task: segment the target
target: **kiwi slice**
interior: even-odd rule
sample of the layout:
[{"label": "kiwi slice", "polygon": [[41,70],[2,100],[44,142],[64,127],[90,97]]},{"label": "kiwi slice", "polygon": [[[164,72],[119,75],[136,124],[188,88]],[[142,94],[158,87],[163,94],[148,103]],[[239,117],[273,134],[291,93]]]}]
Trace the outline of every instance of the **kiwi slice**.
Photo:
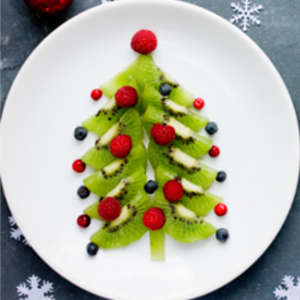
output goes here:
[{"label": "kiwi slice", "polygon": [[186,107],[191,107],[193,103],[194,99],[193,95],[185,89],[169,78],[156,66],[153,59],[151,55],[140,55],[137,60],[137,79],[140,89],[142,93],[142,98],[145,106],[151,104],[157,106],[162,106],[161,102],[162,96],[159,91],[159,87],[164,83],[168,83],[172,86],[172,90],[168,98],[176,103],[177,103]]},{"label": "kiwi slice", "polygon": [[212,235],[216,232],[216,228],[209,223],[203,220],[200,216],[196,215],[193,211],[184,206],[183,204],[179,203],[174,204],[167,201],[164,197],[162,190],[161,189],[156,192],[155,197],[155,201],[163,210],[165,214],[166,218],[166,222],[163,229],[166,233],[176,240],[181,242],[188,243],[206,239]]},{"label": "kiwi slice", "polygon": [[160,261],[165,259],[165,245],[164,240],[165,234],[163,230],[161,228],[160,230],[156,230],[152,231],[152,230],[149,231],[150,241],[151,259],[155,261]]},{"label": "kiwi slice", "polygon": [[154,123],[163,123],[172,126],[175,130],[176,134],[176,138],[173,143],[179,148],[195,158],[199,158],[208,153],[211,148],[213,143],[211,138],[202,136],[196,133],[189,127],[182,123],[175,117],[170,116],[165,112],[159,109],[152,106],[148,106],[143,116],[143,120],[147,131],[149,133]]},{"label": "kiwi slice", "polygon": [[115,158],[110,152],[109,148],[109,144],[112,139],[119,134],[126,134],[131,137],[133,146],[141,142],[143,137],[143,133],[142,122],[138,113],[135,109],[131,108],[126,111],[121,118],[121,119],[111,126],[100,138],[96,143],[96,145],[91,149],[81,158],[84,163],[89,166],[95,169],[95,170],[99,170],[114,160]]},{"label": "kiwi slice", "polygon": [[138,82],[137,81],[137,68],[138,60],[135,60],[134,62],[123,71],[119,73],[114,77],[102,85],[100,87],[106,97],[110,98],[114,98],[114,96],[118,89],[124,86],[130,86],[136,89],[137,92],[139,97],[138,102],[135,106],[136,110],[142,111],[142,100],[141,93]]},{"label": "kiwi slice", "polygon": [[138,240],[147,232],[147,228],[144,225],[142,219],[145,212],[151,205],[151,203],[147,196],[144,192],[140,192],[127,204],[123,206],[120,216],[112,222],[105,222],[100,230],[91,236],[91,241],[100,247],[104,249],[117,248],[126,246],[133,242]]},{"label": "kiwi slice", "polygon": [[196,113],[190,110],[183,106],[178,104],[171,100],[167,98],[162,98],[162,104],[164,111],[168,112],[169,115],[176,118],[178,121],[192,129],[192,130],[196,132],[205,127],[209,121],[210,120],[206,117],[202,116],[200,113]]},{"label": "kiwi slice", "polygon": [[149,159],[153,167],[156,168],[160,165],[164,166],[177,174],[181,177],[185,178],[190,181],[201,186],[205,191],[213,183],[216,178],[218,171],[204,164],[177,148],[173,146],[168,147],[162,146],[157,145],[154,141],[150,140],[148,150]]},{"label": "kiwi slice", "polygon": [[95,133],[100,136],[104,135],[109,128],[119,120],[126,110],[122,108],[122,109],[118,108],[114,99],[110,99],[103,108],[98,111],[97,114],[89,118],[82,123],[82,126],[87,129],[87,130]]},{"label": "kiwi slice", "polygon": [[222,198],[211,193],[204,191],[201,185],[196,184],[193,182],[183,177],[178,176],[175,172],[170,170],[164,166],[160,165],[155,169],[155,177],[159,185],[159,186],[163,187],[166,182],[170,180],[175,179],[181,183],[183,187],[184,193],[183,197],[181,198],[179,203],[183,204],[186,207],[194,212],[199,216],[205,216],[214,208],[216,204],[222,202]]},{"label": "kiwi slice", "polygon": [[90,176],[84,179],[84,183],[87,188],[92,192],[100,196],[106,195],[108,193],[119,183],[121,179],[131,173],[133,169],[141,168],[146,169],[146,153],[145,148],[143,144],[139,144],[131,149],[130,153],[126,159],[116,159],[101,169]]},{"label": "kiwi slice", "polygon": [[[145,184],[147,179],[145,173],[145,168],[139,168],[138,170],[124,178],[121,179],[117,185],[113,187],[114,188],[105,195],[100,196],[100,201],[106,197],[114,197],[118,199],[124,205],[134,198],[137,193],[142,190]],[[98,213],[98,209],[99,201],[97,201],[84,210],[84,213],[88,215],[92,218],[100,219]]]}]

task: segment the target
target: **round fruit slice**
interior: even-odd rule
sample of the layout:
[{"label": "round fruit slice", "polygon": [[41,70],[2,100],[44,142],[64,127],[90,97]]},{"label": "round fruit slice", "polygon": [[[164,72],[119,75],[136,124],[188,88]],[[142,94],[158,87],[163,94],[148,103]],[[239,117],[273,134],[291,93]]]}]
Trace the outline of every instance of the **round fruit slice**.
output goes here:
[{"label": "round fruit slice", "polygon": [[197,241],[208,238],[216,232],[216,228],[198,216],[192,211],[181,204],[177,204],[171,203],[165,200],[161,190],[156,193],[155,200],[155,204],[160,206],[163,210],[165,214],[166,218],[166,222],[164,226],[164,231],[176,240],[181,242],[188,243]]},{"label": "round fruit slice", "polygon": [[147,229],[144,225],[142,219],[145,212],[151,205],[151,203],[148,198],[146,194],[143,192],[138,194],[132,201],[123,207],[120,216],[112,222],[108,222],[104,223],[103,227],[91,237],[91,241],[103,249],[116,248],[127,246],[127,245],[140,239],[147,231]]}]

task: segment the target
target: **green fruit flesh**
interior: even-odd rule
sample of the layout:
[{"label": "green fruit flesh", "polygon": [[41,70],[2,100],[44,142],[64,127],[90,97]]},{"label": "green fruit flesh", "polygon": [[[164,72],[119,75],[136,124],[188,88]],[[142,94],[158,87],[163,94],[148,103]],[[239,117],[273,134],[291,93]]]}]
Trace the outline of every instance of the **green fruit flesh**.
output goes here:
[{"label": "green fruit flesh", "polygon": [[216,178],[217,174],[217,170],[213,169],[191,157],[174,147],[168,147],[160,146],[151,141],[150,140],[148,148],[148,155],[153,168],[156,168],[160,165],[164,166],[169,169],[175,172],[180,176],[185,178],[190,181],[201,186],[205,190],[209,188]]},{"label": "green fruit flesh", "polygon": [[165,251],[164,236],[165,234],[163,230],[153,230],[155,231],[150,230],[149,232],[150,238],[150,243],[151,259],[155,261],[161,261],[165,259]]},{"label": "green fruit flesh", "polygon": [[151,203],[148,198],[146,194],[141,192],[131,201],[127,205],[123,206],[121,214],[118,218],[111,222],[106,222],[99,231],[92,235],[91,241],[100,247],[104,249],[117,248],[126,246],[129,244],[138,240],[146,233],[147,229],[144,225],[142,219],[145,212],[151,205]]},{"label": "green fruit flesh", "polygon": [[[120,201],[122,205],[125,205],[133,199],[139,191],[143,190],[145,184],[147,179],[145,173],[145,169],[141,168],[136,171],[127,177],[121,179],[117,185],[105,195],[100,198],[100,200],[107,197],[115,197]],[[98,214],[98,209],[99,201],[97,201],[84,210],[84,213],[92,218],[101,219]]]},{"label": "green fruit flesh", "polygon": [[111,153],[108,148],[104,148],[92,147],[81,159],[85,164],[95,169],[95,170],[99,170],[110,163],[115,160],[115,158]]},{"label": "green fruit flesh", "polygon": [[120,120],[111,126],[97,142],[95,147],[91,149],[81,158],[85,163],[87,165],[95,169],[95,170],[99,170],[114,160],[115,158],[111,153],[109,149],[109,144],[113,138],[120,134],[125,134],[130,136],[132,141],[133,146],[141,142],[143,137],[143,133],[142,122],[138,113],[135,109],[128,109],[123,115]]},{"label": "green fruit flesh", "polygon": [[115,100],[111,99],[103,108],[99,110],[97,114],[91,117],[82,123],[82,126],[87,129],[87,130],[95,133],[99,136],[101,136],[105,134],[107,130],[109,130],[113,124],[115,124],[124,113],[126,109],[119,109],[116,107]]},{"label": "green fruit flesh", "polygon": [[145,107],[150,104],[157,106],[162,106],[161,102],[162,96],[159,91],[159,88],[162,83],[169,83],[173,88],[171,93],[168,98],[176,103],[177,103],[186,107],[191,107],[193,103],[194,99],[193,95],[183,88],[176,83],[171,81],[155,64],[151,55],[142,55],[138,57],[137,64],[137,80],[141,89],[144,106]]},{"label": "green fruit flesh", "polygon": [[160,190],[156,192],[155,201],[163,210],[165,214],[166,218],[166,222],[163,228],[164,231],[176,240],[181,242],[188,243],[197,241],[208,238],[216,232],[216,228],[209,223],[205,221],[200,217],[196,215],[193,211],[187,208],[183,205],[179,203],[175,204],[171,203],[164,199],[163,192]]},{"label": "green fruit flesh", "polygon": [[117,159],[112,162],[108,165],[103,168],[99,171],[84,179],[84,183],[89,190],[94,193],[100,196],[104,196],[114,188],[120,181],[124,177],[130,174],[134,170],[138,168],[146,169],[146,153],[144,145],[140,144],[133,148],[130,153],[126,159]]},{"label": "green fruit flesh", "polygon": [[154,123],[163,123],[172,126],[175,130],[176,134],[176,138],[173,143],[177,147],[197,159],[208,153],[212,146],[212,138],[205,137],[193,132],[191,128],[177,120],[177,117],[171,117],[165,112],[152,106],[148,106],[143,116],[143,120],[145,125],[146,130],[149,134]]},{"label": "green fruit flesh", "polygon": [[137,77],[136,74],[137,61],[134,61],[131,65],[111,79],[99,87],[102,90],[103,94],[109,98],[113,98],[118,89],[124,86],[131,86],[135,88],[138,91]]},{"label": "green fruit flesh", "polygon": [[204,216],[208,214],[218,203],[222,202],[222,198],[213,194],[204,191],[202,187],[190,181],[185,178],[182,178],[172,171],[161,165],[155,170],[155,176],[156,180],[161,188],[168,181],[174,179],[179,180],[182,185],[184,190],[184,194],[182,198],[181,198],[179,202],[194,212],[199,216]]}]

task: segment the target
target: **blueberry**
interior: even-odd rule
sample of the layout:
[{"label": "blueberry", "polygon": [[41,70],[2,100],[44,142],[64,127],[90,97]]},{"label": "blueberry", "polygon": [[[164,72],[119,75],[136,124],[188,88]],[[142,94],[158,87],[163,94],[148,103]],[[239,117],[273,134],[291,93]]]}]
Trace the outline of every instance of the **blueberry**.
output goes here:
[{"label": "blueberry", "polygon": [[82,199],[83,199],[87,198],[90,194],[90,192],[86,186],[80,186],[77,191],[78,196]]},{"label": "blueberry", "polygon": [[218,127],[216,123],[214,122],[210,122],[206,125],[205,129],[208,134],[211,135],[215,134],[218,131]]},{"label": "blueberry", "polygon": [[158,186],[157,182],[153,180],[149,180],[144,187],[145,191],[150,194],[154,193],[154,192],[158,187]]},{"label": "blueberry", "polygon": [[222,171],[219,171],[217,174],[216,180],[219,182],[224,182],[226,180],[227,176],[226,172]]},{"label": "blueberry", "polygon": [[76,129],[75,127],[74,135],[75,139],[76,139],[80,141],[84,140],[87,135],[87,130],[83,127],[77,127]]},{"label": "blueberry", "polygon": [[169,96],[169,94],[170,94],[172,90],[172,86],[170,84],[166,83],[162,83],[160,86],[160,91],[161,95],[165,96]]},{"label": "blueberry", "polygon": [[91,242],[91,244],[90,242],[87,246],[87,253],[91,256],[95,256],[97,254],[99,247],[95,244]]},{"label": "blueberry", "polygon": [[229,233],[227,229],[223,228],[221,228],[217,230],[216,235],[217,240],[218,240],[223,243],[226,242],[229,237]]}]

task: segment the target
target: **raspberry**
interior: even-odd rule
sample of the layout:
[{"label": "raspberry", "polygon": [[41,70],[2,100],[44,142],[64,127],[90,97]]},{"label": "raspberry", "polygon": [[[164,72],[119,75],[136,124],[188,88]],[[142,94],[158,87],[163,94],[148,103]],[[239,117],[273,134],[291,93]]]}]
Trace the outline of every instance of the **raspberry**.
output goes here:
[{"label": "raspberry", "polygon": [[143,217],[143,222],[145,226],[151,230],[158,230],[162,228],[165,223],[165,216],[163,212],[160,208],[154,207],[150,208],[145,212],[145,213]]},{"label": "raspberry", "polygon": [[220,152],[220,150],[218,146],[213,145],[209,152],[209,154],[211,157],[215,157],[219,156]]},{"label": "raspberry", "polygon": [[85,164],[81,159],[78,159],[74,161],[72,165],[73,170],[78,173],[82,173],[85,169],[86,165]]},{"label": "raspberry", "polygon": [[132,142],[130,136],[126,135],[117,135],[110,143],[110,150],[113,155],[118,158],[123,158],[127,156],[129,154],[132,147]]},{"label": "raspberry", "polygon": [[77,222],[78,226],[85,228],[89,226],[91,220],[89,216],[87,215],[81,215],[77,218]]},{"label": "raspberry", "polygon": [[137,32],[136,32],[131,41],[131,46],[133,50],[141,54],[147,54],[155,50],[157,46],[157,39],[155,35],[152,31],[148,30],[141,30]]},{"label": "raspberry", "polygon": [[130,107],[135,106],[138,100],[138,95],[136,89],[130,86],[124,86],[119,89],[118,90],[115,95],[115,99],[118,106],[122,108]]},{"label": "raspberry", "polygon": [[171,202],[178,202],[181,198],[183,195],[183,189],[182,184],[175,180],[170,180],[164,185],[163,189],[164,195],[167,200]]},{"label": "raspberry", "polygon": [[95,101],[99,100],[102,96],[103,93],[102,92],[100,89],[94,89],[91,93],[91,98]]},{"label": "raspberry", "polygon": [[224,216],[227,212],[227,208],[226,204],[222,203],[218,203],[215,207],[214,209],[215,213],[219,216]]},{"label": "raspberry", "polygon": [[107,197],[99,203],[98,208],[98,213],[101,218],[106,221],[111,221],[117,218],[121,213],[122,207],[119,201],[115,198],[111,197]]},{"label": "raspberry", "polygon": [[193,105],[195,109],[199,109],[200,110],[204,107],[205,103],[205,101],[201,98],[196,98],[194,101]]},{"label": "raspberry", "polygon": [[157,123],[153,125],[153,126],[150,133],[156,143],[160,145],[166,145],[173,141],[173,140],[175,137],[175,130],[172,126],[159,124],[160,123]]}]

